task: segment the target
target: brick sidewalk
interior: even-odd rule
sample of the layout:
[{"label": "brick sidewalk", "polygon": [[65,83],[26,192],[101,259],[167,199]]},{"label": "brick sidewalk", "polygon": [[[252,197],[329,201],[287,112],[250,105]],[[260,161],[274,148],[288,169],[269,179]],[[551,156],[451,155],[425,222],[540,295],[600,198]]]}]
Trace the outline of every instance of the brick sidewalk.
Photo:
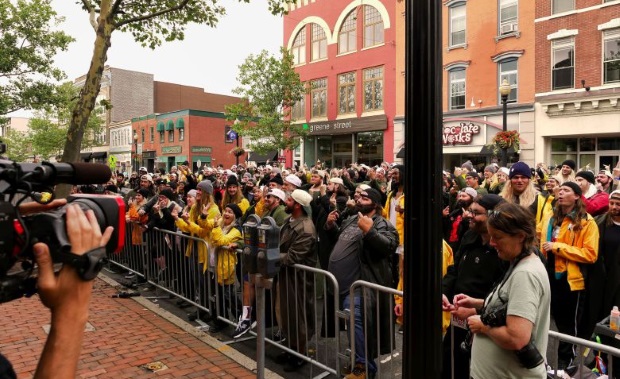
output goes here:
[{"label": "brick sidewalk", "polygon": [[[196,332],[191,325],[168,321],[175,317],[160,311],[147,300],[139,298],[123,299],[110,297],[118,291],[101,279],[95,279],[89,322],[94,329],[85,333],[78,370],[78,378],[255,378],[256,374],[239,363],[242,359],[230,348],[203,333]],[[21,299],[0,305],[1,318],[0,327],[0,350],[13,364],[19,378],[31,378],[47,336],[44,327],[49,325],[50,313],[41,303],[37,295],[29,299]],[[156,372],[151,372],[139,366],[156,361],[164,363],[169,368]],[[251,360],[246,366],[255,368],[255,363]]]}]

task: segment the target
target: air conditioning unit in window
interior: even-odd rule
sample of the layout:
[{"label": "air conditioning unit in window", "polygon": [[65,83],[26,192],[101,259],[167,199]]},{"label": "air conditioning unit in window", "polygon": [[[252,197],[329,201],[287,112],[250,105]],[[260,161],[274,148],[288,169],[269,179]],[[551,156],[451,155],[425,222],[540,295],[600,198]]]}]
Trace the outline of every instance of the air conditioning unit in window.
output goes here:
[{"label": "air conditioning unit in window", "polygon": [[501,25],[500,29],[501,35],[506,34],[514,32],[518,30],[518,25],[515,23],[508,23],[510,24],[505,24]]}]

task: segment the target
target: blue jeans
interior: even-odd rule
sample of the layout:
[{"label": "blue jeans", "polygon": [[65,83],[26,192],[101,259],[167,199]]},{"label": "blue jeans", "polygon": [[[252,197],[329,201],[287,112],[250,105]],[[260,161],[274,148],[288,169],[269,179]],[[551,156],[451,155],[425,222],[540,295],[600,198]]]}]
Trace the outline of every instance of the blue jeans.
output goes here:
[{"label": "blue jeans", "polygon": [[[363,300],[361,296],[354,296],[354,309],[351,309],[350,304],[350,300],[351,294],[347,294],[343,301],[343,308],[351,310],[351,314],[354,319],[355,331],[354,335],[355,339],[355,363],[363,364],[368,366],[368,372],[372,374],[377,373],[377,367],[373,359],[367,360],[366,357],[365,338],[364,329],[364,323],[363,316],[364,318]],[[351,344],[350,337],[350,332],[346,334],[349,340],[349,344]]]}]

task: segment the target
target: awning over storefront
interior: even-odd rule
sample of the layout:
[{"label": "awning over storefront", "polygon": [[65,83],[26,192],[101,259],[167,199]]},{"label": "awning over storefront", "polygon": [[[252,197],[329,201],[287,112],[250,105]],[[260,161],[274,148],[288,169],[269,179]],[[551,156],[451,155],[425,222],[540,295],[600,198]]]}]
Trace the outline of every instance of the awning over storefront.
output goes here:
[{"label": "awning over storefront", "polygon": [[93,159],[102,159],[107,158],[107,152],[90,152],[86,153],[81,153],[79,158],[83,161],[89,161]]},{"label": "awning over storefront", "polygon": [[[497,154],[495,154],[492,148],[487,145],[484,145],[480,151],[480,154],[485,155],[499,155],[501,154],[501,150],[498,150]],[[515,151],[513,147],[511,147],[507,149],[507,155],[511,155],[515,153]]]},{"label": "awning over storefront", "polygon": [[278,152],[276,151],[272,151],[265,154],[259,154],[255,152],[249,152],[248,159],[246,160],[251,161],[258,163],[263,163],[267,161],[268,160],[271,162],[276,161],[278,158]]}]

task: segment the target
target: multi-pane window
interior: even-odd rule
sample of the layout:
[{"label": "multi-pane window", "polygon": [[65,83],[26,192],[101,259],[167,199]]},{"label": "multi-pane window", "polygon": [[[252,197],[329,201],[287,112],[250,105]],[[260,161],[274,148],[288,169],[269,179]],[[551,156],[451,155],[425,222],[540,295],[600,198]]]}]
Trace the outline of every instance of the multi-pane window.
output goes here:
[{"label": "multi-pane window", "polygon": [[356,40],[357,36],[356,29],[356,11],[354,10],[348,15],[342,25],[339,36],[339,41],[338,50],[339,54],[354,51],[356,50]]},{"label": "multi-pane window", "polygon": [[327,40],[325,32],[323,28],[315,22],[312,26],[312,61],[323,59],[327,58]]},{"label": "multi-pane window", "polygon": [[355,91],[356,74],[357,73],[353,72],[338,75],[339,96],[338,100],[339,104],[339,114],[353,113],[356,111],[355,100]]},{"label": "multi-pane window", "polygon": [[616,83],[620,82],[620,29],[614,29],[616,30],[606,31],[604,35],[603,48],[604,48],[603,57],[603,61],[604,83]]},{"label": "multi-pane window", "polygon": [[154,141],[154,127],[151,126],[150,129],[150,142],[153,143]]},{"label": "multi-pane window", "polygon": [[448,74],[449,80],[449,110],[465,109],[466,70],[463,68],[452,69]]},{"label": "multi-pane window", "polygon": [[499,0],[499,6],[500,10],[499,15],[499,34],[501,35],[510,33],[514,32],[518,30],[518,0]]},{"label": "multi-pane window", "polygon": [[465,4],[461,4],[450,8],[450,25],[449,42],[450,46],[457,46],[465,44],[466,38],[466,8]]},{"label": "multi-pane window", "polygon": [[377,9],[371,6],[366,5],[364,8],[364,48],[365,48],[381,44],[384,42],[384,26],[383,21],[380,14]]},{"label": "multi-pane window", "polygon": [[164,133],[163,129],[159,134],[160,134],[160,143],[163,143],[165,140]]},{"label": "multi-pane window", "polygon": [[168,132],[168,142],[174,142],[174,129],[169,131]]},{"label": "multi-pane window", "polygon": [[574,41],[571,39],[563,39],[563,40],[552,41],[552,89],[555,90],[569,88],[574,88]]},{"label": "multi-pane window", "polygon": [[313,80],[311,83],[312,117],[323,117],[327,115],[327,81],[326,77],[321,79]]},{"label": "multi-pane window", "polygon": [[291,110],[291,119],[294,120],[301,120],[305,121],[306,117],[305,116],[305,94],[303,94],[300,100],[296,101]]},{"label": "multi-pane window", "polygon": [[565,12],[570,11],[575,9],[575,0],[552,0],[552,14],[556,14]]},{"label": "multi-pane window", "polygon": [[363,71],[364,83],[364,111],[378,110],[383,109],[383,82],[384,78],[383,71],[383,67],[376,67],[374,68],[370,68]]},{"label": "multi-pane window", "polygon": [[518,88],[518,60],[515,58],[511,58],[498,62],[499,71],[499,84],[501,85],[504,79],[506,79],[510,85],[511,89],[510,93],[507,100],[509,102],[516,102],[518,94],[517,92]]},{"label": "multi-pane window", "polygon": [[291,52],[293,55],[293,60],[295,65],[302,64],[306,62],[306,29],[304,26],[297,34],[295,38],[293,43]]}]

